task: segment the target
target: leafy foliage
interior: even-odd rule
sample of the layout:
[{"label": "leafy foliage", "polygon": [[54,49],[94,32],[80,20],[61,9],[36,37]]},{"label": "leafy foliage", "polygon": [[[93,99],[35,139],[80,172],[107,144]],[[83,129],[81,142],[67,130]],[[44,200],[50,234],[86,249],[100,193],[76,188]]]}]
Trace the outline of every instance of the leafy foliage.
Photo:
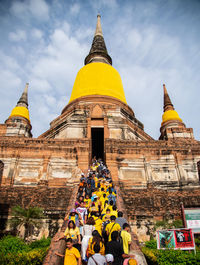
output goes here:
[{"label": "leafy foliage", "polygon": [[51,239],[49,238],[47,239],[43,238],[40,240],[33,242],[30,244],[25,243],[23,240],[17,237],[10,236],[6,236],[0,240],[0,264],[3,265],[26,265],[30,264],[35,265],[41,265],[47,253],[48,248],[50,244]]},{"label": "leafy foliage", "polygon": [[187,265],[193,265],[200,264],[200,252],[198,251],[196,255],[192,251],[191,253],[187,251],[177,250],[159,250],[158,252],[157,261],[159,265],[168,265],[175,264],[180,265],[178,264]]},{"label": "leafy foliage", "polygon": [[38,248],[42,248],[47,247],[49,246],[51,242],[51,238],[49,238],[45,239],[44,236],[42,239],[35,241],[29,244],[29,246],[31,249]]},{"label": "leafy foliage", "polygon": [[41,249],[34,249],[28,252],[21,252],[16,254],[16,253],[7,254],[6,256],[0,256],[0,264],[3,265],[31,265],[42,265],[42,263],[46,255],[48,248],[45,248]]},{"label": "leafy foliage", "polygon": [[4,237],[0,240],[0,256],[12,253],[16,253],[24,251],[28,251],[29,250],[29,246],[25,244],[23,240],[18,237],[8,236]]},{"label": "leafy foliage", "polygon": [[200,238],[195,238],[195,244],[197,249],[200,249]]},{"label": "leafy foliage", "polygon": [[148,265],[155,265],[159,264],[157,262],[157,250],[150,249],[146,247],[143,247],[142,250],[143,254],[144,254],[147,261]]},{"label": "leafy foliage", "polygon": [[152,240],[145,242],[145,247],[146,247],[150,249],[157,249],[157,244],[156,240]]},{"label": "leafy foliage", "polygon": [[[141,248],[147,260],[148,264],[153,265],[191,265],[189,264],[194,265],[200,264],[200,252],[198,249],[195,256],[194,251],[188,252],[190,251],[174,250],[173,249],[167,250],[157,250],[156,247],[156,240],[151,240],[146,242],[145,243],[145,247]],[[195,240],[199,245],[200,241],[199,239],[195,239]]]}]

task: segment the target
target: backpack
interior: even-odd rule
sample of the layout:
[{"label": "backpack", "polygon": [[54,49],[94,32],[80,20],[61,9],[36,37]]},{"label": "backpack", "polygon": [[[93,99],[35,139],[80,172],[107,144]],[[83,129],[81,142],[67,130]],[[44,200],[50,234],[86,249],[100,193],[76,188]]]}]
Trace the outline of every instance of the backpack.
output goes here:
[{"label": "backpack", "polygon": [[108,223],[110,223],[109,219],[108,221],[106,221],[103,223],[102,236],[104,239],[104,240],[105,245],[108,241],[108,236],[105,230]]}]

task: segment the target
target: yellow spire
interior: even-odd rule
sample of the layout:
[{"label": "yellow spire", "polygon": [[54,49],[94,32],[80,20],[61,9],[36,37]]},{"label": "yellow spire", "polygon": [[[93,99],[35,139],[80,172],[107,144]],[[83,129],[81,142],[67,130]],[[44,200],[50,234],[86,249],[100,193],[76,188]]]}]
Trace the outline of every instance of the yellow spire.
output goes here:
[{"label": "yellow spire", "polygon": [[174,109],[173,104],[172,104],[166,88],[165,85],[166,84],[163,84],[164,96],[164,114],[162,116],[162,126],[163,124],[164,123],[170,121],[178,120],[178,121],[182,122],[182,120],[179,116],[178,114]]},{"label": "yellow spire", "polygon": [[14,107],[11,113],[10,117],[14,117],[13,116],[17,117],[21,117],[25,118],[30,122],[28,106],[28,87],[29,83],[26,83],[26,85],[24,91],[17,104],[16,107]]}]

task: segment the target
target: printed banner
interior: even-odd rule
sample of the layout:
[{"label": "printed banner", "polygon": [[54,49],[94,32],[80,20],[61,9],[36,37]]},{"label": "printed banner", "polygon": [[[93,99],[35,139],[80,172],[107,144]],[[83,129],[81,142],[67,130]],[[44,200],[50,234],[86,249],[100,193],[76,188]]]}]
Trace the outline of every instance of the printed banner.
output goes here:
[{"label": "printed banner", "polygon": [[186,224],[187,228],[191,228],[192,229],[194,233],[200,233],[200,209],[196,208],[198,209],[184,209],[184,212]]},{"label": "printed banner", "polygon": [[176,249],[188,250],[195,249],[195,245],[194,240],[193,233],[191,229],[169,229],[171,230],[167,230],[157,231],[157,248],[160,249],[167,249],[171,248]]}]

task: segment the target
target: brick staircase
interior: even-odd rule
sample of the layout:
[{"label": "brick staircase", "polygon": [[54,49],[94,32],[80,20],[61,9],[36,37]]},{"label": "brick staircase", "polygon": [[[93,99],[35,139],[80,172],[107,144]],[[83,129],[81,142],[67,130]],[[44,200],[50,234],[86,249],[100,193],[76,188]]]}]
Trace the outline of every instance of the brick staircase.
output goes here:
[{"label": "brick staircase", "polygon": [[[44,260],[43,265],[63,265],[64,263],[64,258],[58,256],[54,253],[58,252],[63,255],[65,254],[66,246],[65,240],[63,239],[56,242],[55,239],[60,238],[63,234],[68,224],[64,221],[60,231],[57,232],[53,238],[47,255]],[[141,250],[138,239],[137,235],[135,233],[131,232],[132,240],[131,248],[131,252],[130,253],[135,255],[136,259],[137,259],[138,265],[147,265],[146,259],[145,258]],[[128,218],[124,202],[120,192],[120,188],[116,183],[115,186],[117,193],[117,208],[124,213],[124,217],[128,220]],[[73,195],[72,195],[67,207],[66,212],[67,213],[69,212],[75,203],[77,195],[78,189],[78,185],[76,185],[73,190]]]}]

